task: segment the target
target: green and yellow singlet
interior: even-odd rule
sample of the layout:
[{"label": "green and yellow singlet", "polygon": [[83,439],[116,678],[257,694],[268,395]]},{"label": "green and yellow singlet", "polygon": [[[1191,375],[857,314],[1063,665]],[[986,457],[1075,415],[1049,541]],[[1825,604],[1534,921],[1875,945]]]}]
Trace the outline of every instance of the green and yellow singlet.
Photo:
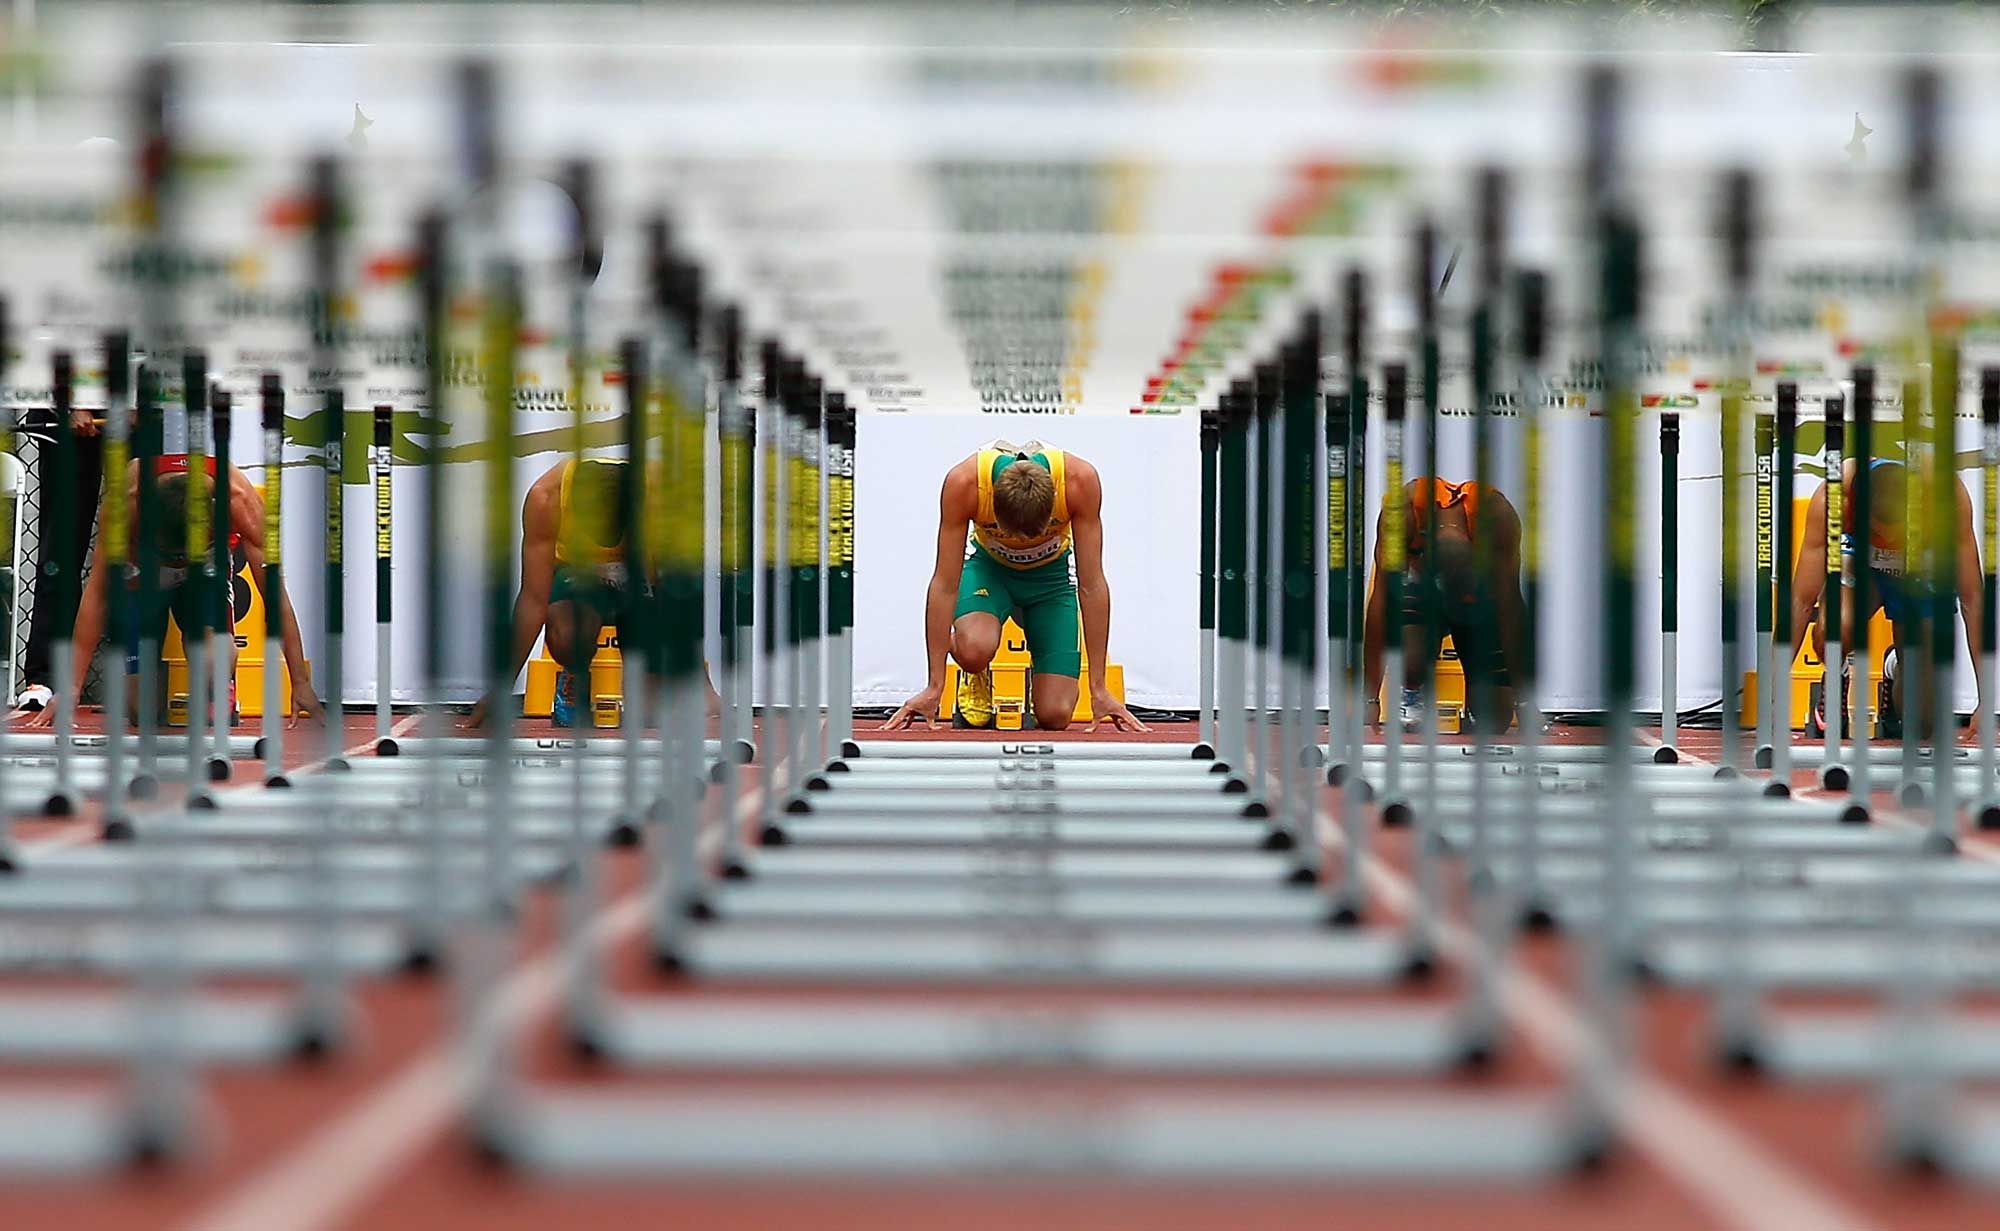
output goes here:
[{"label": "green and yellow singlet", "polygon": [[590,568],[623,561],[625,554],[624,513],[620,496],[626,462],[615,457],[565,461],[560,484],[555,560],[559,564]]},{"label": "green and yellow singlet", "polygon": [[[997,441],[977,452],[978,503],[971,534],[974,544],[997,562],[1019,570],[1037,567],[1059,558],[1070,549],[1072,540],[1066,488],[1064,452],[1032,441],[1019,446]],[[1055,498],[1048,527],[1038,533],[1024,536],[1001,529],[994,514],[993,483],[1000,472],[1017,461],[1026,459],[1040,465],[1051,473],[1055,487]]]}]

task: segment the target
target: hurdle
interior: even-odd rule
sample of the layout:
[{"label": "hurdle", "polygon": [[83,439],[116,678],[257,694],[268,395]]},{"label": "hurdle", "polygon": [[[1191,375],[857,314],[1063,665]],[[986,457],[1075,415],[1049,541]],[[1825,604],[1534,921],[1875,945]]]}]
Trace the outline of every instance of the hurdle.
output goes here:
[{"label": "hurdle", "polygon": [[[1844,576],[1851,576],[1854,618],[1849,651],[1853,684],[1849,722],[1857,755],[1848,776],[1848,790],[1865,800],[1871,795],[1870,700],[1869,620],[1860,613],[1871,612],[1872,571],[1866,559],[1842,550],[1837,540],[1829,548],[1841,552],[1840,567]],[[1872,524],[1872,472],[1876,373],[1872,364],[1859,364],[1852,369],[1853,431],[1848,443],[1855,462],[1852,523],[1864,530]],[[1839,596],[1822,599],[1824,607],[1838,606]],[[1838,538],[1829,520],[1829,540]],[[1845,471],[1830,472],[1829,489],[1836,485],[1830,475]],[[1838,699],[1830,699],[1828,705],[1839,705]],[[1831,787],[1832,779],[1822,778]]]},{"label": "hurdle", "polygon": [[392,735],[392,690],[393,546],[394,406],[377,403],[372,410],[372,446],[369,456],[375,532],[375,564],[374,577],[376,622],[375,653],[377,692],[375,711],[376,755],[397,756],[403,750]]},{"label": "hurdle", "polygon": [[1333,887],[1329,920],[1343,927],[1360,923],[1366,907],[1367,883],[1364,873],[1368,838],[1359,785],[1345,786],[1358,767],[1364,752],[1367,700],[1363,697],[1366,563],[1359,564],[1364,576],[1359,586],[1352,580],[1357,563],[1368,558],[1365,520],[1367,392],[1365,353],[1367,286],[1364,272],[1351,266],[1341,273],[1340,292],[1345,388],[1328,393],[1326,402],[1328,627],[1343,633],[1328,644],[1329,731],[1326,782],[1340,789],[1338,823],[1344,849],[1338,881]]},{"label": "hurdle", "polygon": [[[208,721],[205,672],[206,654],[211,648],[209,626],[215,622],[216,588],[220,579],[214,570],[211,522],[214,501],[204,484],[211,480],[207,471],[208,397],[207,361],[204,354],[192,350],[182,357],[182,399],[187,421],[188,495],[186,525],[186,555],[196,595],[190,627],[182,629],[187,675],[186,714],[187,734],[183,778],[190,785],[208,780],[209,771],[206,743]],[[219,736],[226,730],[226,719],[215,724]],[[226,472],[220,476],[223,486],[229,481]],[[226,540],[227,523],[220,530]]]},{"label": "hurdle", "polygon": [[1773,486],[1775,509],[1775,537],[1773,615],[1777,622],[1764,675],[1769,682],[1764,688],[1771,700],[1772,749],[1769,760],[1770,780],[1763,789],[1766,795],[1789,796],[1793,753],[1793,734],[1791,725],[1792,669],[1800,629],[1795,627],[1792,610],[1793,538],[1795,514],[1794,480],[1798,387],[1795,381],[1779,381],[1776,387],[1773,426],[1776,459]]},{"label": "hurdle", "polygon": [[1983,830],[2000,829],[2000,785],[2000,754],[1996,754],[1995,715],[1992,700],[2000,674],[1996,667],[2000,637],[1996,637],[1996,599],[2000,599],[2000,525],[2000,366],[1981,369],[1981,434],[1982,514],[1984,561],[1981,643],[1977,663],[1979,673],[1978,695],[1988,699],[1976,715],[1976,731],[1980,750],[1981,786],[1973,796],[1977,827]]},{"label": "hurdle", "polygon": [[[75,521],[68,502],[77,496],[73,484],[56,483],[47,495],[48,516],[56,523],[49,537],[51,552],[43,577],[56,612],[51,631],[51,669],[55,711],[54,730],[48,738],[57,755],[57,781],[43,809],[50,816],[72,816],[77,804],[71,779],[72,751],[69,741],[74,730],[77,687],[73,632],[82,579],[64,565],[72,558]],[[52,357],[52,404],[55,420],[55,463],[58,475],[77,474],[76,444],[71,421],[74,392],[74,359],[68,350],[57,350]],[[8,731],[1,739],[10,750],[31,736]]]}]

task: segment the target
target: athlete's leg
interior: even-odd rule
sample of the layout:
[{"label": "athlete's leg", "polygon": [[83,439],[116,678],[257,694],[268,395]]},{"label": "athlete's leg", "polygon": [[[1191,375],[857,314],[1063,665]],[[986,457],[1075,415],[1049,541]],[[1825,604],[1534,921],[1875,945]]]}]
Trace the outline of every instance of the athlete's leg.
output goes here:
[{"label": "athlete's leg", "polygon": [[[1420,689],[1429,682],[1445,631],[1438,604],[1427,602],[1418,571],[1412,570],[1404,579],[1401,639],[1403,651],[1403,676],[1405,689]],[[1388,698],[1391,705],[1397,704],[1400,698]]]},{"label": "athlete's leg", "polygon": [[1512,728],[1516,718],[1515,696],[1499,634],[1498,614],[1491,604],[1474,603],[1455,610],[1447,625],[1464,674],[1466,712],[1474,720],[1471,729],[1483,734],[1501,734]]},{"label": "athlete's leg", "polygon": [[1033,700],[1035,721],[1041,729],[1056,731],[1067,729],[1073,720],[1080,692],[1080,683],[1076,675],[1042,672],[1038,671],[1033,674]]},{"label": "athlete's leg", "polygon": [[987,670],[999,648],[1004,618],[1015,606],[1006,569],[975,551],[964,562],[955,608],[951,639],[951,655],[962,671],[977,675]]},{"label": "athlete's leg", "polygon": [[1016,617],[1023,629],[1033,666],[1033,700],[1036,723],[1045,730],[1064,730],[1072,723],[1079,693],[1082,664],[1078,599],[1068,559],[1060,559],[1032,570],[1025,570],[1012,587],[1020,605]]},{"label": "athlete's leg", "polygon": [[564,670],[578,672],[586,670],[595,653],[604,622],[602,615],[590,604],[573,600],[550,603],[545,618],[545,640],[550,657]]}]

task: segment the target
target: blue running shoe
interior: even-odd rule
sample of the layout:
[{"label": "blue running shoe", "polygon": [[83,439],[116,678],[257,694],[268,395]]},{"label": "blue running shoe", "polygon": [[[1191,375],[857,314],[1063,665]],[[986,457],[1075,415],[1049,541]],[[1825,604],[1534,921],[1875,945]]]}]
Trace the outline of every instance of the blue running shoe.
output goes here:
[{"label": "blue running shoe", "polygon": [[574,679],[569,671],[558,671],[555,682],[551,713],[551,725],[558,728],[573,728],[577,725],[574,695]]}]

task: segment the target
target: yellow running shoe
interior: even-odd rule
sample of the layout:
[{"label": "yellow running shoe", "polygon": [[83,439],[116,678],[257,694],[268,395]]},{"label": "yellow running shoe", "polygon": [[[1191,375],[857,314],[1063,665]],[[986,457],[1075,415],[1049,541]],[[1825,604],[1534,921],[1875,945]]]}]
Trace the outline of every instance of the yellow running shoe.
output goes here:
[{"label": "yellow running shoe", "polygon": [[977,674],[960,669],[957,676],[956,715],[967,727],[984,728],[992,725],[994,714],[992,673],[990,669]]}]

